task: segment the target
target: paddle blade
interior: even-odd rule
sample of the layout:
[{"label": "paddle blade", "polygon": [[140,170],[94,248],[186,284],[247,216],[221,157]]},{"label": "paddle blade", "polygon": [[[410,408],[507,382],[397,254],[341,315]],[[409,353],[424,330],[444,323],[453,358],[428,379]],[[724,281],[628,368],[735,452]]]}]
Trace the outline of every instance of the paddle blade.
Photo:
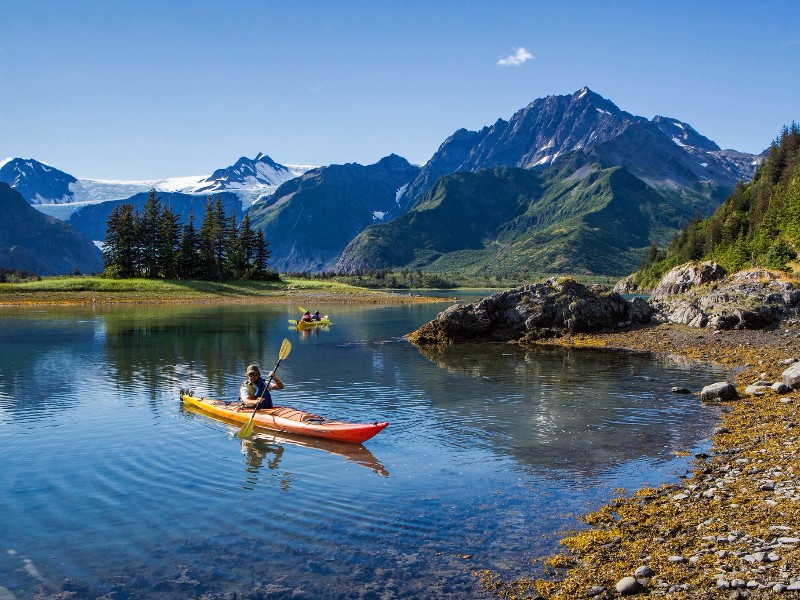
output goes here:
[{"label": "paddle blade", "polygon": [[240,428],[236,435],[239,438],[248,438],[252,435],[254,427],[254,423],[255,409],[250,418],[246,424]]},{"label": "paddle blade", "polygon": [[279,361],[285,359],[289,354],[291,350],[291,344],[288,339],[284,338],[279,351]]},{"label": "paddle blade", "polygon": [[291,319],[290,319],[287,321],[291,324],[295,324],[295,325],[297,324],[297,320]]},{"label": "paddle blade", "polygon": [[306,309],[302,307],[299,307],[299,310],[304,313],[306,312]]}]

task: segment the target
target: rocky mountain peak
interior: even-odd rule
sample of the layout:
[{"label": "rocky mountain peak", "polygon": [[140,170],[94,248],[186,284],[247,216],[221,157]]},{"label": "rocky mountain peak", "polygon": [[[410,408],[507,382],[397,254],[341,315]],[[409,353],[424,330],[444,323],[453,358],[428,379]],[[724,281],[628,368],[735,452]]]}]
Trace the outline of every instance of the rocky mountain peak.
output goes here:
[{"label": "rocky mountain peak", "polygon": [[708,151],[719,151],[720,147],[715,143],[697,132],[694,128],[687,124],[672,118],[657,115],[651,120],[658,128],[680,146],[689,146],[698,149]]},{"label": "rocky mountain peak", "polygon": [[33,159],[15,158],[0,166],[0,182],[6,183],[20,194],[30,204],[53,203],[65,203],[71,201],[73,193],[69,186],[77,182],[76,178],[55,168]]}]

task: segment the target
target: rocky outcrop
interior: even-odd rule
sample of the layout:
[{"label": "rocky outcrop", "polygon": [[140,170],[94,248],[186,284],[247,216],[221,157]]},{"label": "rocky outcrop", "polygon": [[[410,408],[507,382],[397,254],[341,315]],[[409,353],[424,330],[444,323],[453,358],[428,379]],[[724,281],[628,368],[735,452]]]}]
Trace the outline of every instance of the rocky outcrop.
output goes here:
[{"label": "rocky outcrop", "polygon": [[611,290],[615,292],[621,294],[632,294],[638,292],[638,287],[634,280],[634,275],[628,275],[622,279],[617,282]]},{"label": "rocky outcrop", "polygon": [[709,262],[695,263],[691,262],[674,268],[665,275],[650,295],[650,301],[661,301],[669,297],[684,293],[693,288],[697,288],[721,279],[726,275],[725,270],[715,262]]},{"label": "rocky outcrop", "polygon": [[439,314],[436,318],[408,336],[409,340],[418,345],[450,344],[462,342],[531,340],[556,336],[569,332],[586,332],[612,329],[645,323],[650,320],[651,309],[643,299],[638,298],[628,301],[603,286],[587,287],[571,279],[549,279],[543,282],[498,293],[468,305],[454,305]]},{"label": "rocky outcrop", "polygon": [[699,328],[728,329],[758,329],[772,326],[782,319],[800,316],[800,290],[771,271],[755,269],[726,276],[723,268],[712,262],[686,264],[669,271],[646,302],[640,296],[628,301],[615,290],[623,289],[620,283],[613,291],[603,286],[584,286],[571,279],[549,279],[543,282],[498,293],[468,305],[454,305],[439,314],[436,318],[408,336],[409,340],[418,345],[445,344],[485,341],[526,341],[559,336],[569,332],[607,331],[638,324],[657,323],[677,323]]},{"label": "rocky outcrop", "polygon": [[651,295],[648,301],[654,312],[653,321],[657,323],[678,323],[700,328],[723,329],[756,329],[771,326],[782,319],[796,315],[800,312],[800,291],[791,283],[781,279],[775,273],[762,269],[743,271],[726,277],[724,270],[713,262],[689,263],[673,268],[661,281]]}]

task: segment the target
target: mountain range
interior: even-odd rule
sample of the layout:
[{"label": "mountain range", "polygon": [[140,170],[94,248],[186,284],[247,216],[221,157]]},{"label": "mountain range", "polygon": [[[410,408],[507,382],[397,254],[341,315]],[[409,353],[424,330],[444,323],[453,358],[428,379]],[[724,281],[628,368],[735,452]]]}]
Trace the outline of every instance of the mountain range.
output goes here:
[{"label": "mountain range", "polygon": [[[415,166],[393,154],[368,167],[352,163],[311,168],[281,166],[263,153],[214,172],[211,176],[142,182],[104,182],[78,179],[35,161],[16,159],[0,167],[0,181],[8,181],[40,210],[69,220],[82,203],[126,199],[150,189],[202,196],[227,192],[236,195],[255,226],[263,229],[272,253],[271,264],[280,271],[348,271],[409,268],[485,274],[499,269],[518,276],[562,272],[619,275],[634,271],[653,242],[663,246],[694,215],[708,216],[739,182],[751,179],[759,157],[721,148],[689,125],[673,118],[658,116],[650,119],[630,114],[586,87],[573,94],[536,99],[507,120],[500,119],[478,131],[458,130],[448,137],[425,165]],[[105,226],[84,215],[81,228],[95,237]]]},{"label": "mountain range", "polygon": [[0,182],[0,213],[3,217],[0,229],[0,265],[6,269],[26,271],[44,275],[52,275],[72,273],[78,271],[85,274],[98,273],[103,270],[103,262],[101,252],[88,237],[68,224],[43,214],[31,207],[21,194],[4,183]]}]

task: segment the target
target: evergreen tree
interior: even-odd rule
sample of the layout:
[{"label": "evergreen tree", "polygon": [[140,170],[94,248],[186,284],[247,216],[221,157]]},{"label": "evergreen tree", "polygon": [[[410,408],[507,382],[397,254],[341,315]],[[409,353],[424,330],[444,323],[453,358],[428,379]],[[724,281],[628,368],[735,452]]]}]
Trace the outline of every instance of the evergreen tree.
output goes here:
[{"label": "evergreen tree", "polygon": [[202,278],[203,274],[200,260],[200,245],[199,238],[194,223],[194,215],[190,212],[188,223],[183,226],[176,256],[176,278],[188,280]]},{"label": "evergreen tree", "polygon": [[268,244],[265,240],[263,230],[259,229],[256,238],[256,250],[253,274],[253,278],[258,279],[264,279],[268,276],[267,266],[267,262],[271,255],[271,253],[268,249]]},{"label": "evergreen tree", "polygon": [[180,230],[179,217],[173,213],[171,207],[163,207],[159,220],[158,234],[159,240],[159,251],[160,257],[159,272],[161,276],[167,279],[175,279],[178,275],[178,267],[177,258],[180,239],[179,234]]},{"label": "evergreen tree", "polygon": [[208,196],[204,218],[199,233],[201,278],[209,280],[223,280],[223,269],[222,258],[224,258],[225,242],[225,224],[220,222],[212,197]]},{"label": "evergreen tree", "polygon": [[135,262],[136,252],[136,231],[138,227],[138,218],[132,204],[123,204],[114,208],[107,222],[106,236],[104,242],[103,255],[106,268],[106,274],[111,277],[128,278],[136,276]]},{"label": "evergreen tree", "polygon": [[231,215],[228,227],[227,248],[225,259],[225,273],[227,277],[235,279],[246,279],[248,267],[242,237],[236,226],[235,213]]},{"label": "evergreen tree", "polygon": [[162,258],[159,232],[162,208],[160,197],[156,196],[155,190],[151,189],[148,199],[144,206],[137,230],[137,242],[139,258],[138,270],[143,277],[154,278],[159,275],[159,269]]}]

